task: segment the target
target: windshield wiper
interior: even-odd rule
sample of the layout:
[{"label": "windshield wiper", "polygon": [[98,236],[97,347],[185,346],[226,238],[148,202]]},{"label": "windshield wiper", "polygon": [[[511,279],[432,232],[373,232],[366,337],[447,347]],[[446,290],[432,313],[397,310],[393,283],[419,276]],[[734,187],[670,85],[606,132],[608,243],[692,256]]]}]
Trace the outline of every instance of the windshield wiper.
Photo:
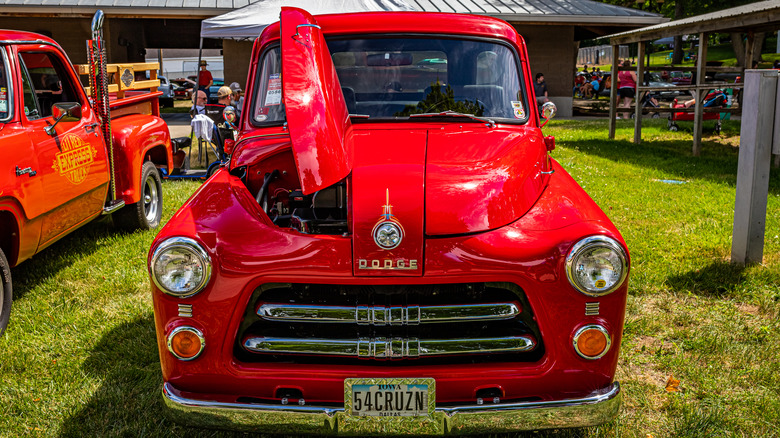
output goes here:
[{"label": "windshield wiper", "polygon": [[478,122],[485,123],[489,127],[493,128],[497,125],[492,119],[476,116],[472,114],[461,113],[452,111],[445,111],[443,112],[435,113],[431,113],[413,114],[409,115],[410,118],[425,117],[444,117],[467,118]]}]

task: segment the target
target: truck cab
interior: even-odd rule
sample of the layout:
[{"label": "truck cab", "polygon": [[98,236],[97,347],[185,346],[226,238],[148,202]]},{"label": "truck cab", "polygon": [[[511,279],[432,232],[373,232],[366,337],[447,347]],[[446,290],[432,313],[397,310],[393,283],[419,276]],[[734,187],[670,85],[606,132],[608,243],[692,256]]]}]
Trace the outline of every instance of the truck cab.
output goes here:
[{"label": "truck cab", "polygon": [[170,166],[170,141],[167,126],[158,116],[157,93],[148,92],[124,99],[112,98],[111,124],[113,128],[111,142],[106,142],[102,119],[95,111],[81,82],[80,75],[58,44],[51,39],[34,33],[0,30],[0,153],[4,157],[0,166],[0,264],[4,274],[2,306],[0,310],[0,332],[8,323],[11,301],[10,268],[33,256],[72,231],[103,214],[116,212],[118,222],[130,228],[153,228],[159,224],[162,206],[162,193],[157,168]]}]

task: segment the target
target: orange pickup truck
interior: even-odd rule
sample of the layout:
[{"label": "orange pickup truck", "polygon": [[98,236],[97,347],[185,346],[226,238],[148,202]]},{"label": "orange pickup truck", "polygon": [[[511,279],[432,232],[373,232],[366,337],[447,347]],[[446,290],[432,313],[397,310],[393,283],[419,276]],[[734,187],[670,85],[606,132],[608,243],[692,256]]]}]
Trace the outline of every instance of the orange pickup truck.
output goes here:
[{"label": "orange pickup truck", "polygon": [[[0,278],[2,285],[0,304],[0,335],[8,324],[12,299],[11,268],[34,255],[72,231],[101,215],[113,213],[115,223],[129,229],[149,229],[159,226],[163,199],[158,168],[171,168],[170,135],[166,124],[159,116],[157,80],[134,82],[136,69],[157,68],[153,65],[106,65],[102,42],[102,12],[93,19],[93,39],[89,41],[90,65],[74,67],[60,46],[46,36],[25,32],[0,30],[0,193]],[[91,86],[84,89],[80,75],[87,75]]]}]

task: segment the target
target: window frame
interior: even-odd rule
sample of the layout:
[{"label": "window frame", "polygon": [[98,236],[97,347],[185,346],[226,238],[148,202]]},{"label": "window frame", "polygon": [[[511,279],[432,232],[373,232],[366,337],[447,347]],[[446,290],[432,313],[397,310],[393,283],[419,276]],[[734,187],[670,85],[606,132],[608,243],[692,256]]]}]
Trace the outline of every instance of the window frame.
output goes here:
[{"label": "window frame", "polygon": [[[522,94],[520,101],[525,109],[525,117],[521,119],[487,117],[502,124],[515,125],[526,125],[531,121],[529,99],[527,92],[528,85],[526,81],[525,74],[520,56],[514,45],[507,41],[498,38],[463,35],[425,33],[383,33],[381,34],[339,34],[325,37],[326,43],[332,41],[356,39],[377,39],[400,38],[431,39],[443,39],[461,41],[470,41],[496,44],[504,47],[509,50],[514,59],[518,78],[518,84]],[[350,117],[351,123],[408,123],[411,119],[415,122],[426,122],[425,118],[410,119],[409,117],[392,117],[370,118]],[[279,40],[269,44],[263,49],[255,76],[255,92],[259,93],[260,75],[265,58],[270,50],[277,48],[281,49]],[[285,126],[287,120],[285,111],[285,117],[282,121],[264,122],[258,122],[252,116],[249,123],[255,127]],[[252,99],[251,114],[255,112],[257,99]],[[279,68],[281,72],[284,68],[283,58]],[[284,81],[282,81],[282,89],[284,89]],[[332,57],[330,49],[328,54]]]},{"label": "window frame", "polygon": [[13,120],[14,116],[15,103],[14,96],[14,78],[7,53],[7,46],[3,45],[0,45],[0,68],[3,68],[5,72],[7,89],[6,93],[7,103],[7,116],[3,118],[0,118],[0,122],[7,122]]}]

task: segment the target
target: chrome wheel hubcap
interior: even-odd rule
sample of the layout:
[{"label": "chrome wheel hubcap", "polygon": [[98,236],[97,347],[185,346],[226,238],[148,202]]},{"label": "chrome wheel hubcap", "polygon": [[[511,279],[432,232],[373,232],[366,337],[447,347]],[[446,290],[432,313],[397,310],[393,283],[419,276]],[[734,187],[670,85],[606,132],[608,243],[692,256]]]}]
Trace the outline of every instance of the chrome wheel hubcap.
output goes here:
[{"label": "chrome wheel hubcap", "polygon": [[156,219],[159,206],[158,204],[157,187],[155,180],[151,176],[146,179],[144,187],[144,206],[145,216],[148,221],[152,222]]}]

